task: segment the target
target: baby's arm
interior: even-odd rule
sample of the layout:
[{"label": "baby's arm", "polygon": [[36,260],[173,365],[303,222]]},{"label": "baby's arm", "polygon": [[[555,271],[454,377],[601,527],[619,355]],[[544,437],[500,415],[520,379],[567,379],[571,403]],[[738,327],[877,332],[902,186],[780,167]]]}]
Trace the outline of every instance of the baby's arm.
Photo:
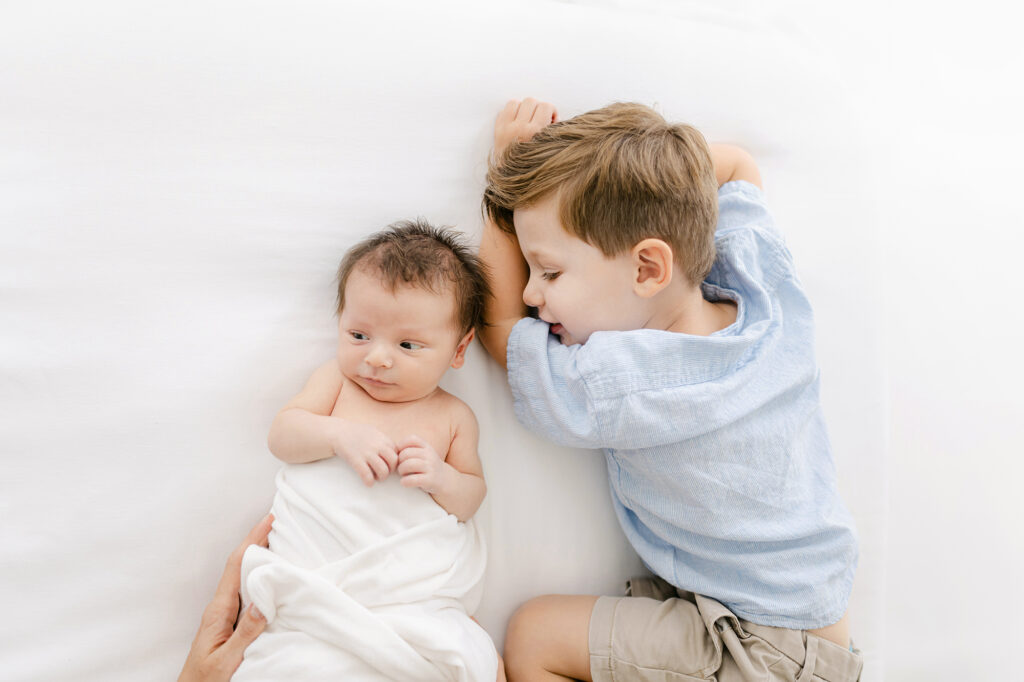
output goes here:
[{"label": "baby's arm", "polygon": [[478,453],[479,428],[475,416],[467,406],[459,402],[457,415],[454,421],[455,431],[446,457],[442,458],[427,442],[417,436],[411,436],[399,444],[399,457],[398,472],[402,477],[401,482],[403,486],[420,488],[429,493],[436,502],[450,514],[465,522],[475,514],[486,494],[486,486]]},{"label": "baby's arm", "polygon": [[279,411],[272,424],[268,438],[268,447],[277,458],[288,463],[305,463],[324,459],[334,456],[342,456],[353,467],[367,485],[387,477],[397,464],[397,453],[394,443],[377,429],[368,425],[330,416],[344,383],[344,378],[338,367],[337,361],[332,359],[313,372],[304,389]]},{"label": "baby's arm", "polygon": [[709,145],[717,182],[719,186],[733,180],[742,180],[752,183],[761,189],[762,185],[760,173],[755,161],[748,151],[734,145],[715,143]]},{"label": "baby's arm", "polygon": [[[492,295],[485,308],[486,325],[480,332],[481,341],[490,355],[504,368],[506,364],[507,340],[515,323],[527,315],[527,308],[521,298],[529,275],[516,238],[501,231],[491,220],[487,218],[480,248],[480,258],[489,270]],[[557,113],[551,104],[528,98],[522,101],[510,100],[499,114],[495,123],[493,155],[498,158],[508,145],[517,141],[529,139],[539,130],[557,119]]]}]

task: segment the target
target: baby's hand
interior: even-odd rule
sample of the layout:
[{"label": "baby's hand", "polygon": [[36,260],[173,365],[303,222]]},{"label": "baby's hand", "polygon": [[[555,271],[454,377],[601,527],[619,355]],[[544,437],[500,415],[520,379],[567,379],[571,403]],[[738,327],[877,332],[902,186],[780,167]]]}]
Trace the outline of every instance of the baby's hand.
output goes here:
[{"label": "baby's hand", "polygon": [[367,486],[372,486],[374,482],[384,480],[395,468],[398,462],[397,448],[392,440],[376,428],[366,424],[344,421],[343,426],[336,433],[333,445],[334,453],[348,462]]},{"label": "baby's hand", "polygon": [[401,476],[401,485],[408,487],[418,487],[428,493],[434,494],[443,490],[449,468],[433,447],[420,437],[412,435],[400,442],[398,448],[398,472]]},{"label": "baby's hand", "polygon": [[526,98],[521,102],[517,100],[510,100],[496,118],[494,138],[494,155],[499,156],[512,142],[527,140],[544,127],[557,121],[557,113],[553,105],[530,98]]}]

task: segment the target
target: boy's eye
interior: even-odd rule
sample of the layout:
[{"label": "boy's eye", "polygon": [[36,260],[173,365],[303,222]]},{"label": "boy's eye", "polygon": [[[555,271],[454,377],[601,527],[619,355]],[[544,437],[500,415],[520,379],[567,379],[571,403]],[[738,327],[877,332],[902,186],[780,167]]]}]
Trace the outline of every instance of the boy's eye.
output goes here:
[{"label": "boy's eye", "polygon": [[361,332],[355,331],[350,332],[351,337],[355,340],[363,341],[364,340],[368,340],[369,337]]},{"label": "boy's eye", "polygon": [[553,271],[551,272],[545,272],[542,274],[542,278],[548,281],[551,281],[558,278],[562,273],[559,271]]},{"label": "boy's eye", "polygon": [[422,348],[422,345],[412,342],[408,341],[404,341],[399,344],[403,349],[410,350],[418,350]]}]

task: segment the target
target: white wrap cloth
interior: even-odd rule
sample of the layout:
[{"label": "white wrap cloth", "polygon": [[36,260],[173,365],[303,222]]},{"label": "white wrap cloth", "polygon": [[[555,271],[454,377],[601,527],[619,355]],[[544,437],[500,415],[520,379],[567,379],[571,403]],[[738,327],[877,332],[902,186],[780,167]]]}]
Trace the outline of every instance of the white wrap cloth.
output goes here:
[{"label": "white wrap cloth", "polygon": [[242,563],[242,602],[253,603],[267,617],[267,629],[249,646],[232,682],[370,680],[492,682],[497,675],[497,655],[491,637],[469,617],[480,601],[486,562],[486,548],[473,520],[462,524],[420,489],[402,487],[396,474],[367,488],[344,460],[333,458],[312,463],[285,466],[277,476],[277,490],[272,509],[275,519],[269,539],[270,549],[250,545]]}]

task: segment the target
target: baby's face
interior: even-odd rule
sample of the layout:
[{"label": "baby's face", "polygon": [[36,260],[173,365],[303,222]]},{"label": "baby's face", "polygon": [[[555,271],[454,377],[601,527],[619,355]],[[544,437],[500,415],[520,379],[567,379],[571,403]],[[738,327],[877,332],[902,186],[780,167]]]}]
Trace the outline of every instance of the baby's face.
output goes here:
[{"label": "baby's face", "polygon": [[463,336],[455,325],[455,301],[450,289],[439,295],[414,286],[400,286],[392,294],[375,275],[354,269],[346,282],[344,306],[339,319],[339,343],[337,357],[343,375],[360,386],[374,399],[386,402],[406,402],[423,398],[434,391],[447,368],[462,366],[466,348],[472,338],[472,332]]},{"label": "baby's face", "polygon": [[595,247],[566,232],[561,225],[558,215],[557,197],[552,195],[534,205],[515,209],[513,219],[519,244],[529,268],[529,279],[522,297],[526,304],[537,308],[541,319],[551,324],[551,332],[557,335],[565,345],[584,344],[594,331],[629,330],[643,327],[645,320],[642,305],[634,293],[633,284],[635,274],[629,252],[609,258]]}]

